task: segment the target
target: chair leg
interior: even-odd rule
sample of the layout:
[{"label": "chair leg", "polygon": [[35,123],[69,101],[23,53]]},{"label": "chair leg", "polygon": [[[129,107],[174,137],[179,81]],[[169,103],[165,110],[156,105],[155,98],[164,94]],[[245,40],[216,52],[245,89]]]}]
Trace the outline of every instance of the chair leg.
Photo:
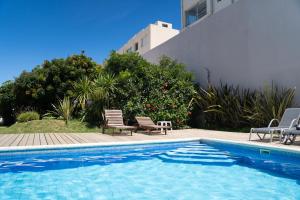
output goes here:
[{"label": "chair leg", "polygon": [[249,139],[247,140],[251,141],[251,137],[252,135],[253,129],[251,128],[249,136]]},{"label": "chair leg", "polygon": [[292,145],[295,141],[297,136],[296,134],[294,135],[293,135],[291,143]]},{"label": "chair leg", "polygon": [[258,134],[260,133],[256,133],[260,140],[261,140],[265,139],[263,138]]},{"label": "chair leg", "polygon": [[272,143],[273,139],[273,131],[270,131],[271,136],[270,137],[270,143]]}]

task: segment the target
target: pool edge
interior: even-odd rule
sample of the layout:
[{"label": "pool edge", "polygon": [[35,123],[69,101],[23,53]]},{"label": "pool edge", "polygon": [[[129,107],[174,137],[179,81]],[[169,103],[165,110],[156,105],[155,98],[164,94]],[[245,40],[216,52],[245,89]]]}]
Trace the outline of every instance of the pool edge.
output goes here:
[{"label": "pool edge", "polygon": [[265,148],[273,150],[283,151],[295,153],[299,153],[300,155],[300,150],[298,149],[294,149],[290,146],[276,146],[272,144],[268,144],[264,143],[262,144],[255,142],[254,143],[249,141],[238,141],[222,139],[202,137],[197,138],[193,136],[193,138],[176,139],[172,139],[152,140],[133,141],[123,142],[110,142],[92,143],[76,144],[56,145],[52,145],[30,146],[22,146],[4,147],[0,147],[0,153],[5,152],[31,151],[32,150],[56,150],[65,149],[84,148],[95,147],[124,146],[128,145],[151,144],[161,144],[166,143],[183,142],[202,141],[200,140],[208,141],[221,142],[231,144],[249,146],[247,147]]}]

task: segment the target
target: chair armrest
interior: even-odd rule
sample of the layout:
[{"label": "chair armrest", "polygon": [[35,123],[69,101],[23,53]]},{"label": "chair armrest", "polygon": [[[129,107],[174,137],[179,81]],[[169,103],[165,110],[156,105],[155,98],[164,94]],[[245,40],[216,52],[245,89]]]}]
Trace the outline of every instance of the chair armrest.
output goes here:
[{"label": "chair armrest", "polygon": [[274,121],[275,122],[279,123],[279,120],[277,119],[272,119],[269,124],[268,127],[269,129],[272,125]]},{"label": "chair armrest", "polygon": [[293,119],[289,127],[290,130],[294,125],[296,121],[297,122],[298,119]]}]

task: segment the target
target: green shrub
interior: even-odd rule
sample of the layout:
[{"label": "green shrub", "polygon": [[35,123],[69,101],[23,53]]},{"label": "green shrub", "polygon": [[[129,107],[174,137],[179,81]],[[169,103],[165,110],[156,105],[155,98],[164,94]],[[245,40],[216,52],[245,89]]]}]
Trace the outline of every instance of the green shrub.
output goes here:
[{"label": "green shrub", "polygon": [[[123,110],[126,119],[129,119],[129,123],[134,121],[135,116],[142,116],[142,115],[151,117],[153,121],[167,120],[172,122],[175,128],[179,128],[184,127],[189,119],[189,103],[195,91],[192,74],[186,70],[184,65],[177,62],[166,57],[162,57],[158,64],[151,64],[138,55],[130,53],[131,54],[112,54],[112,55],[107,62],[104,69],[110,73],[114,73],[116,81],[116,88],[110,97],[111,99],[110,107],[118,108]],[[128,58],[132,56],[132,60]]]},{"label": "green shrub", "polygon": [[24,122],[32,121],[34,120],[38,120],[40,119],[40,115],[36,112],[32,111],[28,112],[24,112],[18,115],[17,117],[17,121],[21,123]]},{"label": "green shrub", "polygon": [[292,106],[295,93],[295,89],[280,88],[274,85],[265,87],[263,90],[251,90],[222,84],[218,87],[210,86],[206,89],[200,88],[198,92],[192,101],[193,105],[197,107],[197,111],[193,113],[193,126],[200,128],[210,128],[214,129],[219,128],[227,128],[238,129],[246,127],[255,127],[266,126],[272,118],[280,119],[285,109]]},{"label": "green shrub", "polygon": [[73,111],[74,111],[74,107],[69,97],[64,97],[64,99],[63,100],[59,100],[58,104],[56,105],[53,104],[53,111],[45,115],[50,115],[52,114],[58,118],[59,119],[63,119],[65,122],[67,126],[68,124],[68,123],[71,119]]}]

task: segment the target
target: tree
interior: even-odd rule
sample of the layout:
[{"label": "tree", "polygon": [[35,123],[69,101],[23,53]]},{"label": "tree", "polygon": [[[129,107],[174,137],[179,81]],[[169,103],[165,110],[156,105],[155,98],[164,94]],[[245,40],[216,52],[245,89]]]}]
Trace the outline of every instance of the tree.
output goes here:
[{"label": "tree", "polygon": [[2,116],[4,120],[4,124],[6,125],[10,125],[14,123],[16,118],[15,107],[16,100],[13,92],[14,86],[14,82],[10,81],[7,81],[0,86],[0,116]]},{"label": "tree", "polygon": [[123,109],[126,117],[133,121],[135,116],[140,115],[150,116],[154,121],[163,120],[171,120],[175,126],[180,127],[186,124],[189,117],[189,103],[194,92],[194,88],[193,77],[191,73],[186,71],[184,65],[177,62],[166,57],[163,57],[158,65],[151,64],[140,56],[134,53],[120,54],[113,52],[104,66],[105,71],[111,73],[115,73],[118,84],[114,101],[115,107]]},{"label": "tree", "polygon": [[44,112],[50,109],[52,104],[56,104],[55,103],[57,99],[62,99],[66,96],[72,97],[75,96],[74,91],[74,84],[79,81],[84,77],[88,77],[92,79],[97,76],[97,72],[101,66],[95,63],[92,59],[82,54],[78,55],[73,55],[64,59],[54,59],[51,61],[46,61],[41,65],[35,68],[30,72],[23,72],[20,77],[16,79],[15,84],[14,91],[16,98],[17,107],[33,107],[41,113],[44,114]]}]

